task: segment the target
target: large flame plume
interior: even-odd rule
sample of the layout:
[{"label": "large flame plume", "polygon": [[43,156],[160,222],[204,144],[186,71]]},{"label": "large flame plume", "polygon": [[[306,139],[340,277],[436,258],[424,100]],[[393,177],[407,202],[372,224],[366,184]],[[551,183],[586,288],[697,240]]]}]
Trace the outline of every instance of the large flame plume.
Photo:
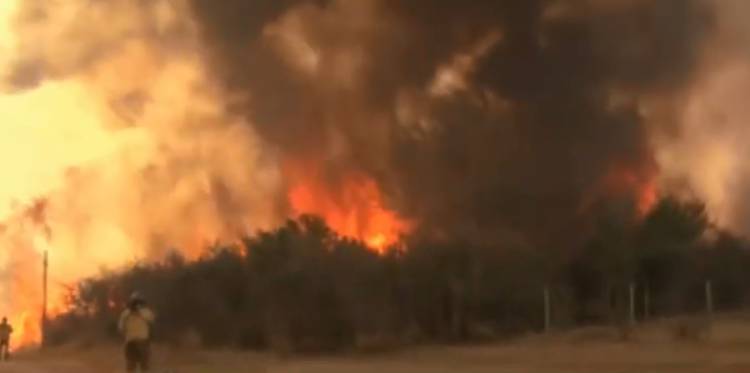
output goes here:
[{"label": "large flame plume", "polygon": [[[149,258],[171,248],[180,249],[189,257],[199,256],[206,245],[269,226],[276,219],[274,195],[278,177],[259,154],[259,141],[245,121],[227,113],[225,99],[208,78],[203,61],[199,57],[190,25],[177,17],[178,10],[161,1],[148,8],[129,1],[100,2],[3,2],[4,30],[3,47],[16,51],[2,68],[9,86],[0,98],[0,121],[3,135],[0,139],[0,163],[5,181],[0,188],[0,215],[6,228],[0,234],[3,258],[0,307],[17,326],[16,345],[40,340],[37,326],[41,316],[41,251],[50,250],[50,297],[53,307],[64,294],[61,285],[102,270]],[[18,218],[38,198],[46,199],[44,222]]]}]

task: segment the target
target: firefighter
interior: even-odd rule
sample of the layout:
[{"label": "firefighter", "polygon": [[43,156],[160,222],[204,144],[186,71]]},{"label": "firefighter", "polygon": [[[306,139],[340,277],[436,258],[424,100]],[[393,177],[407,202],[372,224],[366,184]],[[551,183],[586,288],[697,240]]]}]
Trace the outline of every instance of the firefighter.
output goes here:
[{"label": "firefighter", "polygon": [[8,322],[6,317],[3,317],[0,323],[0,358],[4,361],[8,360],[10,353],[10,337],[13,332],[13,328]]},{"label": "firefighter", "polygon": [[149,372],[151,353],[150,349],[151,335],[151,330],[155,319],[155,315],[148,307],[143,297],[138,292],[134,292],[131,296],[126,309],[121,314],[118,324],[119,331],[123,336],[125,343],[124,350],[127,372],[136,372],[138,368],[142,372]]}]

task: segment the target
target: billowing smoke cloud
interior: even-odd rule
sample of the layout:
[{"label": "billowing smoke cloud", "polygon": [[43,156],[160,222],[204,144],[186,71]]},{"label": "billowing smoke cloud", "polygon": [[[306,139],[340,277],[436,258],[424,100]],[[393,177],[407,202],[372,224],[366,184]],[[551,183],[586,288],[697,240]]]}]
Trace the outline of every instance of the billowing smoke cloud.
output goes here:
[{"label": "billowing smoke cloud", "polygon": [[[333,185],[353,169],[375,176],[391,199],[391,205],[426,228],[442,234],[478,237],[511,231],[525,240],[533,236],[554,239],[578,228],[581,214],[610,180],[628,179],[645,185],[656,175],[656,167],[641,106],[646,98],[668,96],[685,88],[693,76],[706,33],[713,28],[709,4],[695,0],[639,1],[398,1],[260,2],[257,13],[247,1],[191,1],[193,14],[208,48],[215,72],[238,101],[233,108],[251,120],[262,137],[278,148],[284,159],[318,159]],[[256,14],[247,22],[242,14]]]},{"label": "billowing smoke cloud", "polygon": [[[63,182],[65,211],[86,211],[86,221],[108,216],[123,238],[147,249],[185,243],[203,225],[208,236],[230,235],[283,218],[285,189],[293,185],[299,164],[308,165],[334,189],[354,173],[374,177],[393,208],[431,233],[482,239],[544,237],[552,241],[580,228],[581,218],[597,200],[626,190],[633,199],[655,180],[658,168],[642,103],[682,92],[693,80],[707,34],[715,31],[711,4],[701,0],[631,1],[535,0],[465,2],[368,0],[356,1],[126,1],[53,3],[40,0],[24,2],[13,27],[20,39],[4,83],[7,92],[37,90],[48,81],[74,81],[93,93],[94,108],[102,108],[107,137],[117,151],[95,165],[69,167]],[[90,203],[93,197],[108,203]]]},{"label": "billowing smoke cloud", "polygon": [[[202,245],[213,239],[242,233],[268,225],[275,220],[277,179],[273,169],[265,166],[271,159],[270,155],[261,153],[261,144],[247,120],[229,114],[225,108],[227,99],[208,73],[194,26],[181,2],[159,1],[54,2],[38,0],[20,3],[16,20],[17,52],[6,70],[6,91],[36,93],[45,91],[50,84],[82,86],[87,94],[80,99],[88,106],[45,125],[38,132],[53,132],[56,128],[75,129],[88,113],[98,125],[98,132],[82,130],[77,136],[100,135],[95,144],[81,144],[82,148],[103,147],[100,152],[56,166],[59,190],[47,191],[60,198],[50,197],[50,219],[76,226],[75,239],[85,238],[87,226],[98,226],[90,231],[101,234],[100,224],[112,224],[111,231],[122,239],[110,241],[109,245],[120,243],[129,249],[135,247],[143,252],[172,245]],[[76,242],[75,247],[90,247],[94,242]],[[37,149],[41,158],[45,158],[46,149]]]},{"label": "billowing smoke cloud", "polygon": [[740,0],[714,0],[717,17],[717,31],[713,33],[705,50],[697,76],[678,103],[681,116],[677,130],[655,136],[657,156],[663,169],[663,177],[670,183],[687,189],[693,194],[706,201],[716,223],[745,235],[750,234],[750,208],[748,196],[750,192],[750,169],[745,161],[750,154],[746,145],[750,139],[750,111],[746,102],[750,89],[750,3]]}]

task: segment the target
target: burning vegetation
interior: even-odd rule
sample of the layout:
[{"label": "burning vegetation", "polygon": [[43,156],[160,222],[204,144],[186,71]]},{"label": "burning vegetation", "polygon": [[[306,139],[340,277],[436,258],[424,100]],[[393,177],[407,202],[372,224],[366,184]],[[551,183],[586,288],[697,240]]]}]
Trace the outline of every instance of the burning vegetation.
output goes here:
[{"label": "burning vegetation", "polygon": [[403,219],[395,211],[387,209],[382,193],[374,180],[362,174],[345,175],[341,181],[329,183],[325,176],[315,171],[314,165],[303,170],[291,171],[287,174],[289,182],[289,202],[292,213],[296,216],[305,215],[316,215],[321,217],[334,231],[343,236],[360,240],[372,249],[382,252],[398,242],[411,228],[412,224]]},{"label": "burning vegetation", "polygon": [[[216,317],[250,313],[247,338],[267,344],[280,331],[265,331],[265,316],[278,310],[332,309],[322,328],[346,327],[337,338],[347,339],[361,332],[365,304],[383,315],[380,333],[417,324],[437,336],[453,317],[452,334],[492,312],[525,313],[534,303],[521,295],[501,308],[489,305],[507,289],[469,286],[470,281],[497,281],[475,267],[486,259],[493,271],[513,270],[513,262],[528,269],[557,268],[540,277],[561,276],[592,246],[641,248],[641,234],[665,209],[690,220],[712,219],[739,235],[747,234],[746,176],[742,158],[747,112],[741,104],[720,99],[730,92],[749,92],[748,80],[725,77],[750,75],[745,55],[747,23],[736,19],[743,0],[611,0],[411,0],[280,0],[276,1],[210,0],[99,1],[1,0],[0,13],[0,167],[6,181],[0,188],[0,309],[9,312],[23,344],[39,341],[41,254],[48,250],[51,264],[51,312],[72,323],[103,322],[112,307],[120,306],[118,288],[144,285],[178,293],[188,277],[208,289],[223,289],[237,304],[203,311]],[[85,282],[75,291],[71,310],[65,313],[63,285],[138,263],[159,263],[176,251],[181,260],[155,264]],[[300,314],[267,322],[299,337],[316,333]],[[247,289],[206,280],[219,268],[239,283],[260,281]],[[314,289],[274,288],[275,280],[303,284],[320,280]],[[687,256],[704,241],[676,237]],[[705,201],[706,215],[683,207],[694,199]],[[376,285],[372,291],[338,285],[349,280]],[[476,292],[478,299],[456,294],[456,287]],[[197,320],[182,320],[173,325],[175,333]],[[362,271],[361,278],[338,267],[345,264]],[[436,271],[454,260],[467,266]],[[538,256],[555,263],[536,268]],[[159,304],[160,312],[171,313],[173,304]],[[156,280],[163,273],[173,277],[160,286]],[[356,298],[357,290],[379,299]],[[185,304],[210,307],[194,298]],[[306,303],[314,292],[321,303]],[[475,301],[488,306],[463,309]],[[234,247],[214,254],[209,248]],[[407,302],[422,291],[425,298]]]}]

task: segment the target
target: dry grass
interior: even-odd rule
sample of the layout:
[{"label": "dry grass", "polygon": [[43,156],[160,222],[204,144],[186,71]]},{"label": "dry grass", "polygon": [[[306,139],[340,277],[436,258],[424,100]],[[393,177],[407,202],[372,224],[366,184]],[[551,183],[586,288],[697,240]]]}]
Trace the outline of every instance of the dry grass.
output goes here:
[{"label": "dry grass", "polygon": [[[702,319],[685,319],[656,322],[633,329],[627,341],[622,340],[620,331],[615,328],[591,328],[542,336],[528,336],[509,343],[467,347],[422,347],[396,353],[340,357],[282,359],[271,355],[227,352],[192,352],[160,349],[157,353],[160,372],[188,373],[241,372],[288,373],[532,373],[611,373],[628,372],[679,373],[750,372],[750,318],[735,314],[714,322],[704,335],[680,337],[678,329],[703,330]],[[24,356],[13,366],[2,367],[1,371],[24,373],[53,372],[65,373],[70,372],[119,372],[120,356],[117,347],[101,347],[95,350],[63,349],[45,353]]]}]

